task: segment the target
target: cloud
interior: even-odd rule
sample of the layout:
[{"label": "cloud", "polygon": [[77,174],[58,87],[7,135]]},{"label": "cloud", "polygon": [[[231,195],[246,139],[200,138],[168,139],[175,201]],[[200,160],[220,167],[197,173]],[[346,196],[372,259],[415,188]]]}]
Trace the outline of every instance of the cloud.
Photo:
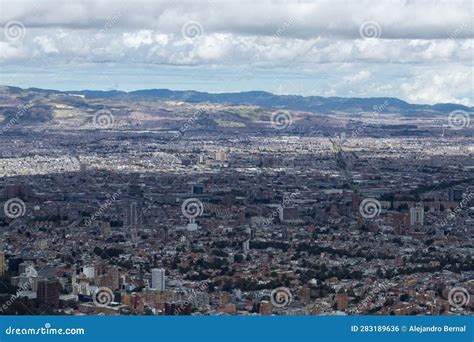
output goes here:
[{"label": "cloud", "polygon": [[472,105],[472,92],[473,72],[472,67],[470,71],[463,68],[453,67],[449,70],[432,70],[414,75],[408,82],[403,82],[400,86],[402,97],[413,103],[456,103],[466,105]]},{"label": "cloud", "polygon": [[[192,83],[192,88],[209,86],[211,77],[217,89],[229,89],[243,85],[239,81],[244,78],[254,80],[246,85],[265,90],[279,89],[287,93],[350,96],[399,96],[410,101],[473,103],[472,84],[467,75],[472,69],[472,53],[474,42],[471,1],[411,1],[397,0],[367,1],[260,1],[255,3],[239,1],[158,1],[144,0],[137,2],[96,1],[19,1],[1,0],[0,25],[4,27],[13,20],[21,22],[26,28],[23,39],[9,40],[5,29],[0,36],[0,60],[7,74],[28,67],[47,68],[51,65],[57,66],[55,70],[48,69],[50,73],[68,73],[75,68],[103,69],[101,65],[121,65],[125,71],[143,67],[175,68],[177,73],[185,67],[200,75],[213,70],[199,85]],[[379,28],[378,39],[361,37],[360,26],[367,22],[375,22]],[[183,24],[196,21],[203,29],[196,38],[183,37]],[[172,75],[160,80],[162,86],[173,84]],[[58,74],[56,78],[61,79],[67,76]]]},{"label": "cloud", "polygon": [[[382,27],[382,37],[393,39],[433,39],[448,38],[457,30],[456,38],[474,38],[471,24],[472,14],[471,2],[464,0],[424,1],[382,0],[377,2],[366,0],[337,2],[326,0],[316,2],[306,1],[260,1],[255,3],[238,1],[149,1],[131,2],[101,1],[96,2],[86,1],[2,1],[3,13],[1,17],[2,25],[11,20],[19,20],[29,28],[43,28],[60,27],[72,29],[100,28],[106,20],[118,12],[122,14],[120,29],[127,30],[151,29],[158,32],[178,34],[186,21],[194,20],[200,22],[207,33],[230,33],[244,35],[272,36],[279,32],[278,36],[306,39],[324,36],[346,38],[358,38],[360,25],[366,21],[375,21]],[[281,29],[290,22],[287,28]]]}]

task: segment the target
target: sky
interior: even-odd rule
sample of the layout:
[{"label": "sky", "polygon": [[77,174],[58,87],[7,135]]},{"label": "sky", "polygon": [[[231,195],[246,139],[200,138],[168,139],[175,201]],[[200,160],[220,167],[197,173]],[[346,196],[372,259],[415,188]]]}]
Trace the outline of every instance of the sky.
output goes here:
[{"label": "sky", "polygon": [[221,1],[217,0],[199,1],[108,1],[0,0],[0,84],[66,90],[96,89],[101,90],[132,90],[154,88],[224,92],[263,90],[278,94],[356,97],[397,97],[412,103],[455,103],[474,106],[473,60],[474,56],[474,1],[381,0],[313,1]]}]

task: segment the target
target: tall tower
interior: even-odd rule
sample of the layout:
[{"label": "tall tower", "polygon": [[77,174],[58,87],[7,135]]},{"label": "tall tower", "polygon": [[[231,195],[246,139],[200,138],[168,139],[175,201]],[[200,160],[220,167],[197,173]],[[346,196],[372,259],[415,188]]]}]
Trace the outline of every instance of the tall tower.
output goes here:
[{"label": "tall tower", "polygon": [[131,202],[126,205],[125,211],[125,217],[124,228],[131,232],[132,240],[133,243],[137,243],[138,239],[138,231],[141,227],[142,223],[142,212],[140,207],[137,202]]},{"label": "tall tower", "polygon": [[159,291],[164,291],[165,289],[165,270],[161,268],[155,268],[151,270],[152,276],[152,288]]},{"label": "tall tower", "polygon": [[414,226],[417,225],[422,226],[424,223],[424,208],[421,206],[415,206],[417,207],[412,207],[410,210],[410,226]]}]

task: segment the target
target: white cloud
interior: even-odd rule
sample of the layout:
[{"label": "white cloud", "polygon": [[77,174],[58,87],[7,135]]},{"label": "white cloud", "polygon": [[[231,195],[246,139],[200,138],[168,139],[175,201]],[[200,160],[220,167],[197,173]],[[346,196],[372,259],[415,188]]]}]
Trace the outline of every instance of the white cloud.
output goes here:
[{"label": "white cloud", "polygon": [[351,83],[363,81],[367,80],[370,76],[371,74],[369,71],[365,70],[364,70],[352,75],[351,75],[344,77],[344,80],[347,82]]},{"label": "white cloud", "polygon": [[472,94],[473,78],[472,67],[470,71],[457,67],[450,70],[433,70],[421,73],[410,78],[410,80],[400,85],[401,95],[410,102],[417,103],[456,103],[466,105],[472,105]]},{"label": "white cloud", "polygon": [[[319,83],[309,90],[295,82],[284,86],[284,93],[312,94],[362,96],[398,96],[413,102],[439,102],[474,103],[472,85],[467,75],[472,69],[472,52],[474,48],[471,1],[410,1],[384,0],[375,2],[367,0],[355,1],[260,1],[255,3],[239,1],[158,1],[144,0],[140,2],[92,1],[19,1],[1,0],[0,23],[2,27],[10,20],[17,20],[25,24],[26,34],[22,40],[12,41],[5,39],[5,32],[0,37],[0,58],[5,69],[26,66],[32,63],[53,63],[57,65],[95,65],[98,69],[102,63],[121,64],[132,70],[136,65],[190,66],[197,70],[218,69],[235,75],[235,70],[245,69],[248,78],[265,74],[270,70],[289,79],[298,76]],[[376,21],[381,29],[380,39],[362,39],[358,28],[364,21]],[[184,23],[197,20],[203,28],[202,36],[193,40],[184,39],[181,32]],[[254,82],[262,89],[279,88],[266,76]]]},{"label": "white cloud", "polygon": [[33,39],[33,41],[40,47],[41,51],[47,54],[52,53],[57,53],[59,52],[55,45],[55,44],[51,39],[46,36],[38,36]]}]

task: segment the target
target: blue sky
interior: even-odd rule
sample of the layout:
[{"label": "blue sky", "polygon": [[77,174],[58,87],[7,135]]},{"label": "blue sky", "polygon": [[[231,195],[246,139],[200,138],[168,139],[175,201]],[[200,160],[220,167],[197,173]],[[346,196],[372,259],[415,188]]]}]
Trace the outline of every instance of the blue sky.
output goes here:
[{"label": "blue sky", "polygon": [[291,1],[260,1],[256,4],[250,1],[67,1],[16,1],[0,0],[0,25],[3,29],[0,36],[0,83],[25,87],[39,87],[64,90],[93,89],[109,89],[132,90],[150,88],[190,89],[213,92],[264,90],[279,94],[370,97],[375,96],[393,96],[415,103],[432,103],[451,102],[474,106],[472,68],[474,44],[473,35],[473,9],[471,1]]}]

